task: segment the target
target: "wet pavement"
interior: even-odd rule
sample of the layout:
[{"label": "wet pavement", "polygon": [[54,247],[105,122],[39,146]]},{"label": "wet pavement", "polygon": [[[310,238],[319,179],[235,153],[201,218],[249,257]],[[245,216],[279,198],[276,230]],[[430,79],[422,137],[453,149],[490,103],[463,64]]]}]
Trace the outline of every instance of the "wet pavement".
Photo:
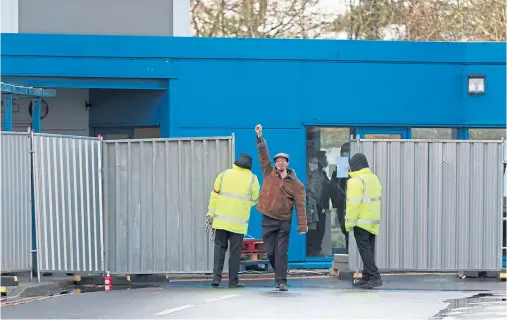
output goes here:
[{"label": "wet pavement", "polygon": [[73,281],[73,277],[69,276],[40,277],[41,282],[36,282],[36,278],[32,279],[26,275],[18,276],[19,285],[17,286],[6,287],[7,295],[6,297],[2,297],[1,301],[14,300],[24,298],[48,295],[68,291],[67,289],[72,286]]},{"label": "wet pavement", "polygon": [[479,319],[498,320],[507,318],[506,309],[507,311],[507,303],[505,294],[481,293],[465,298],[449,300],[449,306],[430,319],[445,319],[449,320],[456,319]]},{"label": "wet pavement", "polygon": [[315,318],[325,319],[506,319],[505,284],[498,281],[484,281],[460,280],[455,277],[384,277],[384,287],[371,290],[352,289],[349,281],[340,281],[333,278],[290,279],[288,292],[275,291],[273,280],[245,280],[247,287],[240,289],[229,289],[226,282],[219,288],[211,288],[208,281],[176,281],[160,286],[153,285],[137,289],[115,286],[113,291],[104,292],[102,287],[84,287],[67,295],[60,295],[53,298],[16,305],[2,306],[1,311],[3,319],[51,318],[98,319],[96,318],[153,319],[256,319],[262,318],[301,319]]}]

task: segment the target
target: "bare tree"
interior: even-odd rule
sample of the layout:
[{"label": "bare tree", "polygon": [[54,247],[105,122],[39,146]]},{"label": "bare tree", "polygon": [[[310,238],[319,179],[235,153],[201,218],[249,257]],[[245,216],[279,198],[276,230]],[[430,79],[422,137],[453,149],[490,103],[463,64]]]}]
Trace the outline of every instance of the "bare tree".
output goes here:
[{"label": "bare tree", "polygon": [[469,41],[507,41],[507,34],[506,36],[507,27],[506,17],[507,9],[506,0],[467,0],[468,11],[462,22],[467,26],[468,32],[467,36]]},{"label": "bare tree", "polygon": [[192,0],[192,25],[196,36],[212,37],[210,36],[235,37],[266,38],[319,38],[334,17],[331,13],[327,14],[319,9],[320,0]]},{"label": "bare tree", "polygon": [[347,32],[349,39],[389,39],[431,41],[506,41],[506,0],[342,0],[348,11],[344,16],[339,16],[332,25],[331,31]]}]

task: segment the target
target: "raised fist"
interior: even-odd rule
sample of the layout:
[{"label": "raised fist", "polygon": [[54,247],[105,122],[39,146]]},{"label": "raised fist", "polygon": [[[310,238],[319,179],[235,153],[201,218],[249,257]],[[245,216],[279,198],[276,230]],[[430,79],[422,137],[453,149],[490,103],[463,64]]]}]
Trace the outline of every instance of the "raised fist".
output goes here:
[{"label": "raised fist", "polygon": [[258,137],[261,137],[262,135],[262,126],[263,125],[259,124],[255,127],[255,131]]}]

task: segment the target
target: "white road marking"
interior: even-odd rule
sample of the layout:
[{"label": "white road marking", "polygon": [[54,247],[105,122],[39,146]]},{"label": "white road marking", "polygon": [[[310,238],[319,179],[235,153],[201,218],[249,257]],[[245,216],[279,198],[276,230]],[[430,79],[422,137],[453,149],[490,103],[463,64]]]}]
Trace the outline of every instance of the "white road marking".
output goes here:
[{"label": "white road marking", "polygon": [[214,302],[223,300],[232,298],[240,296],[238,295],[227,295],[225,296],[219,297],[217,298],[204,301],[205,304]]},{"label": "white road marking", "polygon": [[165,315],[182,310],[187,309],[193,307],[195,307],[195,305],[184,305],[182,306],[170,309],[165,310],[157,313],[154,315],[158,316],[162,316]]},{"label": "white road marking", "polygon": [[[197,305],[184,305],[182,306],[162,311],[155,314],[157,316],[162,316],[175,312],[194,307]],[[228,295],[204,301],[204,304],[206,304],[219,301],[228,299],[240,296],[238,295]]]}]

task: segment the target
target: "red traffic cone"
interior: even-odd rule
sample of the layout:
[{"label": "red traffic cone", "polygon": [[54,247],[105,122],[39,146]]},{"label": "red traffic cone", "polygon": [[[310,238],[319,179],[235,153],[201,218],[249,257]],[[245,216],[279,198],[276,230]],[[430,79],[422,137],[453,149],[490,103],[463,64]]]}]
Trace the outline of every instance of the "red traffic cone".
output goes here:
[{"label": "red traffic cone", "polygon": [[112,289],[112,277],[108,271],[104,278],[105,291],[111,291]]}]

